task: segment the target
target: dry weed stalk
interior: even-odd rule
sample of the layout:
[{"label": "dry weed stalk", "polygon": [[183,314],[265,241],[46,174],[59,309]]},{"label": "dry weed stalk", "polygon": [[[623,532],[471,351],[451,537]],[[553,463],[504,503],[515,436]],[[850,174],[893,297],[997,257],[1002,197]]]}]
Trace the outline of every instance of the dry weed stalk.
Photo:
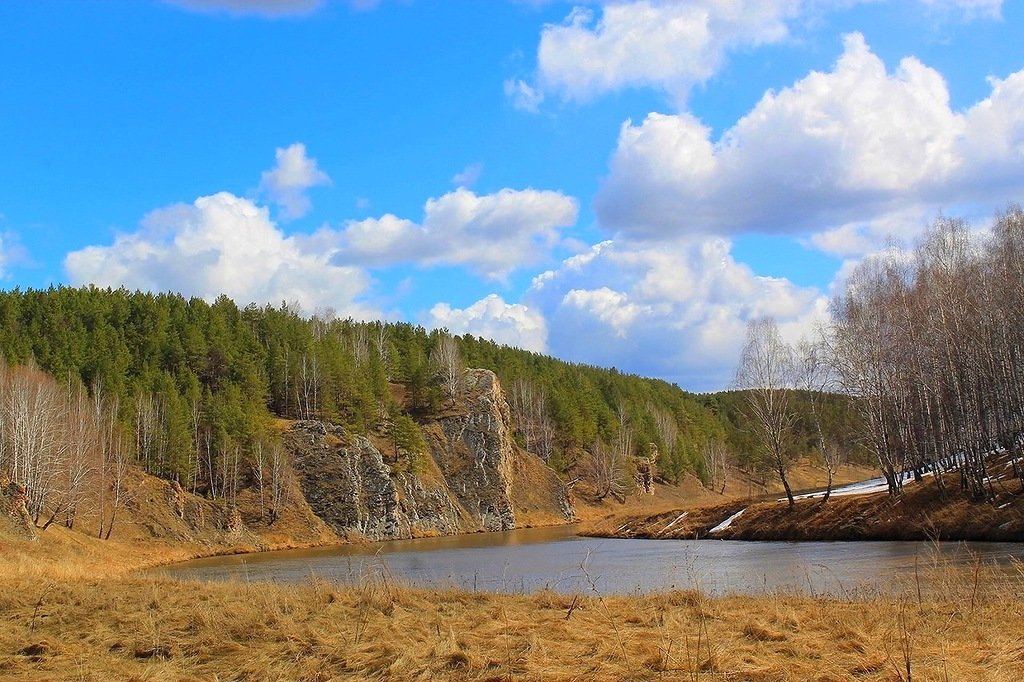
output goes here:
[{"label": "dry weed stalk", "polygon": [[587,553],[580,564],[580,568],[583,573],[591,591],[595,596],[602,613],[608,623],[614,632],[616,641],[621,652],[621,659],[624,663],[629,660],[624,641],[615,620],[612,616],[606,604],[603,596],[597,587],[596,583],[591,576],[586,566],[592,554],[588,548]]}]

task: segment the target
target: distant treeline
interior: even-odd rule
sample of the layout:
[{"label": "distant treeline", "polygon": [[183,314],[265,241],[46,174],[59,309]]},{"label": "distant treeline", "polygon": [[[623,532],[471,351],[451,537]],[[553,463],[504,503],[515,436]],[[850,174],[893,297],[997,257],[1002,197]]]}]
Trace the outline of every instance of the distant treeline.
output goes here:
[{"label": "distant treeline", "polygon": [[[73,392],[79,387],[103,398],[104,409],[112,409],[133,450],[132,458],[149,471],[215,497],[229,494],[254,449],[262,446],[270,418],[324,418],[360,433],[374,432],[394,438],[397,446],[421,441],[409,435],[409,426],[445,409],[463,366],[494,370],[505,386],[519,443],[565,474],[606,480],[606,493],[628,483],[631,457],[655,458],[659,476],[672,483],[690,471],[709,484],[718,484],[730,462],[753,470],[759,466],[755,448],[749,448],[734,394],[692,395],[667,382],[562,361],[466,335],[456,336],[404,323],[361,322],[324,315],[305,316],[287,305],[239,307],[224,295],[211,304],[199,298],[111,289],[55,287],[47,290],[0,291],[0,351],[9,366],[34,365]],[[831,423],[840,430],[852,412],[838,396],[832,402]],[[808,428],[794,439],[794,446],[807,453],[814,449]]]}]

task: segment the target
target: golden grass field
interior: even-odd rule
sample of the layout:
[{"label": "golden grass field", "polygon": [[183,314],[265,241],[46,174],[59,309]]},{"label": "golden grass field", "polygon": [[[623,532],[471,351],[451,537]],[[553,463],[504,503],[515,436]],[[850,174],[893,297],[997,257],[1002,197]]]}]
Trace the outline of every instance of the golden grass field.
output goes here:
[{"label": "golden grass field", "polygon": [[[702,680],[1020,680],[1024,669],[1024,572],[1018,570],[995,580],[983,568],[947,570],[937,565],[925,567],[929,578],[885,597],[855,595],[841,599],[778,595],[710,598],[694,590],[636,597],[555,594],[507,595],[414,589],[380,576],[348,588],[315,579],[301,585],[184,582],[126,571],[134,560],[122,550],[105,569],[102,555],[82,554],[65,562],[52,562],[42,547],[15,550],[6,542],[0,563],[0,679],[9,680]],[[154,562],[158,554],[135,561]]]},{"label": "golden grass field", "polygon": [[[144,526],[160,527],[169,523],[154,510],[165,508],[161,489],[141,487],[135,497],[137,508],[110,542],[54,525],[33,541],[0,529],[0,680],[689,680],[883,680],[1016,681],[1024,679],[1024,570],[990,574],[986,567],[952,569],[922,561],[921,581],[899,586],[889,595],[852,594],[840,599],[786,595],[710,597],[694,590],[628,598],[597,593],[506,595],[411,588],[382,574],[351,587],[315,580],[302,585],[185,582],[138,571],[143,568],[213,553],[324,543],[324,533],[284,517],[274,537],[225,543],[221,536],[198,534],[192,539],[151,537]],[[646,501],[643,508],[675,507],[681,502],[670,497]]]}]

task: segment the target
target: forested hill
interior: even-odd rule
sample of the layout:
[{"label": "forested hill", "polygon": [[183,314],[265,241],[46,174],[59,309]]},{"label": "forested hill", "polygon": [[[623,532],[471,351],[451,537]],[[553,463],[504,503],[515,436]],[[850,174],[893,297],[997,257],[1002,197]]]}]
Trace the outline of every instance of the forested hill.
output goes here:
[{"label": "forested hill", "polygon": [[199,298],[104,289],[56,287],[48,290],[0,291],[0,350],[9,366],[34,366],[58,380],[102,394],[126,432],[134,435],[137,459],[151,473],[184,481],[208,478],[227,453],[246,452],[264,436],[271,417],[327,419],[359,433],[375,432],[401,438],[409,425],[446,407],[448,383],[465,367],[491,369],[505,386],[519,443],[564,473],[573,471],[583,458],[614,449],[625,455],[651,455],[656,447],[659,474],[672,482],[688,470],[705,479],[714,475],[715,453],[730,449],[740,464],[749,464],[731,396],[694,396],[667,382],[562,361],[468,336],[459,337],[403,323],[364,323],[319,316],[308,318],[285,306],[240,308],[225,296],[210,304]]}]

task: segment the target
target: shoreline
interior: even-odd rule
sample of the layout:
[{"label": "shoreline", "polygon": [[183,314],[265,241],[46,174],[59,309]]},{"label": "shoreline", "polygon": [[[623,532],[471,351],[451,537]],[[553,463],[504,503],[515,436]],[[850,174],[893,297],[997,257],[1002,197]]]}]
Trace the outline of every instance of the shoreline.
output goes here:
[{"label": "shoreline", "polygon": [[291,549],[327,549],[357,542],[278,542],[183,546],[162,539],[158,545],[76,538],[54,527],[37,543],[15,541],[26,561],[12,561],[6,536],[0,562],[0,664],[0,677],[13,680],[86,679],[284,679],[318,681],[354,679],[555,680],[745,679],[763,681],[852,678],[881,682],[909,664],[919,679],[983,679],[1001,682],[1015,681],[1024,652],[1024,620],[1018,618],[1024,574],[1005,576],[1005,584],[992,588],[969,569],[937,569],[934,582],[900,584],[895,594],[800,595],[778,591],[759,595],[713,596],[691,588],[638,595],[603,594],[595,589],[571,595],[539,590],[522,595],[410,586],[401,580],[369,578],[351,585],[314,577],[301,583],[193,581],[143,571],[181,561]]},{"label": "shoreline", "polygon": [[708,539],[785,542],[843,541],[847,542],[882,541],[1024,542],[1024,493],[1009,493],[996,504],[968,500],[958,489],[941,491],[933,480],[907,486],[898,498],[883,492],[831,497],[826,503],[817,498],[798,499],[791,508],[785,500],[740,501],[734,500],[707,507],[669,510],[653,514],[611,515],[585,527],[581,532],[590,537],[669,539]]},{"label": "shoreline", "polygon": [[897,595],[811,596],[777,593],[754,596],[710,596],[693,589],[643,595],[562,594],[544,590],[522,595],[410,587],[395,580],[369,580],[347,586],[316,578],[299,584],[188,581],[138,573],[114,575],[0,574],[7,589],[0,595],[0,677],[11,680],[202,679],[240,680],[283,679],[325,682],[350,679],[567,680],[736,679],[763,681],[857,679],[882,682],[909,665],[918,679],[983,679],[998,682],[1015,681],[1024,652],[1024,621],[1018,617],[1024,575],[1008,580],[1004,588],[979,590],[968,569],[938,575],[939,582],[915,593],[911,584]]}]

